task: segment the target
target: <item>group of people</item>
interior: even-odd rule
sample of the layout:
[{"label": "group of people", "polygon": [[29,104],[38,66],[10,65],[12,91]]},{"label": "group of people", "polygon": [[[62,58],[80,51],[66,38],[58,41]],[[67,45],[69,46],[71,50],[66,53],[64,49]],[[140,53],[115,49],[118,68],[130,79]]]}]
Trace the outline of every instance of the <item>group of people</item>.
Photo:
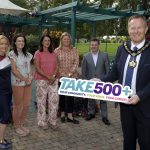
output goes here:
[{"label": "group of people", "polygon": [[[14,39],[13,44],[13,50],[9,52],[8,51],[8,50],[10,46],[8,38],[3,35],[0,35],[0,67],[1,65],[0,72],[0,82],[1,86],[0,91],[0,148],[3,149],[8,148],[12,145],[11,144],[10,142],[6,140],[4,136],[5,134],[6,125],[11,122],[13,117],[13,122],[15,127],[16,133],[21,134],[19,135],[26,136],[30,132],[28,128],[24,127],[25,118],[28,110],[31,97],[31,87],[32,75],[30,66],[30,62],[32,58],[31,54],[27,52],[26,39],[22,34],[18,34]],[[12,94],[13,92],[13,96],[12,98]]]},{"label": "group of people", "polygon": [[[57,113],[59,108],[61,123],[69,122],[75,124],[79,124],[79,121],[75,119],[73,114],[74,102],[74,98],[70,96],[66,96],[58,95],[59,80],[61,77],[78,78],[78,73],[77,71],[79,63],[79,58],[77,49],[72,46],[70,33],[64,32],[60,38],[60,43],[58,48],[54,49],[53,46],[51,37],[48,35],[43,35],[40,41],[39,49],[35,52],[33,57],[27,50],[27,44],[25,36],[21,34],[16,35],[13,41],[12,51],[8,52],[9,46],[9,41],[6,36],[0,35],[0,113],[0,148],[5,149],[10,147],[11,143],[5,139],[5,133],[6,125],[12,120],[17,134],[21,136],[27,136],[31,131],[24,125],[31,98],[31,84],[34,77],[36,88],[37,114],[37,125],[44,130],[49,128],[49,126],[53,129],[57,129]],[[99,51],[99,41],[93,38],[90,42],[90,52],[84,55],[81,68],[82,68],[82,72],[81,79],[93,80],[96,79],[106,82],[113,82],[117,81],[124,86],[128,86],[133,90],[133,94],[129,96],[129,100],[127,104],[121,103],[120,106],[120,114],[124,140],[123,150],[136,150],[136,145],[137,139],[141,150],[150,150],[150,144],[150,80],[149,76],[150,70],[150,46],[149,42],[145,40],[145,36],[148,29],[146,19],[142,16],[137,15],[135,16],[131,16],[128,21],[128,30],[130,41],[125,42],[118,48],[112,69],[109,71],[109,61],[108,56],[106,53]],[[92,99],[83,99],[87,105],[87,113],[86,120],[90,120],[95,117],[95,105],[99,102],[102,120],[106,125],[110,125],[108,118],[106,101],[96,101]],[[34,61],[35,71],[34,75],[33,75],[30,63],[32,58],[32,56]],[[49,111],[47,116],[46,109]],[[48,108],[45,107],[48,103]]]},{"label": "group of people", "polygon": [[[14,38],[12,46],[12,50],[9,52],[10,45],[7,37],[3,35],[0,35],[0,85],[1,83],[0,92],[0,148],[4,149],[10,147],[11,143],[5,139],[5,133],[6,125],[12,121],[15,128],[15,132],[20,136],[26,136],[30,134],[29,128],[25,127],[25,119],[29,108],[31,97],[31,84],[33,79],[35,80],[36,88],[37,114],[37,123],[40,128],[44,129],[48,129],[49,125],[53,129],[57,129],[57,119],[58,107],[61,112],[61,121],[64,122],[66,121],[72,123],[77,124],[80,122],[74,119],[73,112],[74,101],[73,97],[60,96],[60,103],[59,100],[58,89],[59,83],[58,81],[60,77],[77,77],[78,73],[77,72],[78,65],[79,63],[77,49],[72,46],[71,42],[71,38],[70,33],[64,32],[60,39],[60,44],[58,48],[54,50],[51,37],[48,35],[43,35],[40,41],[39,49],[35,52],[34,56],[27,51],[27,42],[25,36],[22,34],[17,34]],[[31,62],[32,58],[34,59],[35,73],[32,72]],[[46,113],[46,108],[48,112],[48,114]],[[47,103],[49,108],[47,109]]]}]

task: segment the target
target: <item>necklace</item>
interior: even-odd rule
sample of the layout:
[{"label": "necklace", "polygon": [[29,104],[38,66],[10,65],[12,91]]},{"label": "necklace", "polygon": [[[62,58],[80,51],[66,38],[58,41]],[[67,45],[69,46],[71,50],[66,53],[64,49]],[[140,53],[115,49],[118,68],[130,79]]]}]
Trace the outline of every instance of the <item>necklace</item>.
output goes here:
[{"label": "necklace", "polygon": [[129,67],[134,68],[137,66],[137,63],[135,59],[137,55],[141,54],[149,45],[150,43],[148,43],[138,50],[136,51],[132,51],[128,46],[126,41],[124,44],[125,51],[126,50],[131,56],[131,57],[128,64]]},{"label": "necklace", "polygon": [[129,67],[134,68],[137,66],[137,62],[134,60],[130,60],[128,64]]}]

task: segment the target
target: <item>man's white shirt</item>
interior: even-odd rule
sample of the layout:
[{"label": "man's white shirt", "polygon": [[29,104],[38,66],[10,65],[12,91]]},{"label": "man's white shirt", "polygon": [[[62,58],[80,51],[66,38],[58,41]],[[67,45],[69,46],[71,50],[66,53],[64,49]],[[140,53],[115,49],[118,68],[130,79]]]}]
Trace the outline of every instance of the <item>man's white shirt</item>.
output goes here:
[{"label": "man's white shirt", "polygon": [[[133,91],[132,95],[135,95],[136,93],[136,83],[137,71],[140,59],[141,55],[140,53],[139,55],[137,55],[135,60],[137,63],[136,67],[134,68],[133,73],[131,85],[131,88]],[[125,83],[125,81],[127,70],[128,64],[131,56],[132,55],[128,54],[127,59],[125,65],[123,77],[123,87]],[[143,47],[145,42],[145,38],[142,42],[137,45],[134,45],[132,41],[131,42],[131,49],[132,51],[134,47],[137,47],[139,49]]]}]

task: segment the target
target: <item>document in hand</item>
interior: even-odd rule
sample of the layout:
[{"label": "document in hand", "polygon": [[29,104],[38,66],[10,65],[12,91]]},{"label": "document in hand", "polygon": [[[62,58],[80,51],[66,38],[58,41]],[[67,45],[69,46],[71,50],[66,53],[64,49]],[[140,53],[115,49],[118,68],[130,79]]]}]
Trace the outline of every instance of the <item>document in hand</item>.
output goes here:
[{"label": "document in hand", "polygon": [[10,66],[11,63],[8,57],[4,58],[1,62],[0,60],[0,70],[4,69]]}]

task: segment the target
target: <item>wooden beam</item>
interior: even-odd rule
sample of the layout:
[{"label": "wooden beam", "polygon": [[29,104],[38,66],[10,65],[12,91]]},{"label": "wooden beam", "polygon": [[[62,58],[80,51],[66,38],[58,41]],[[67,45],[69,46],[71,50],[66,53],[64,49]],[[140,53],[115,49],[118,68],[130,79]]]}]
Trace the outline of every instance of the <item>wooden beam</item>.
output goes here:
[{"label": "wooden beam", "polygon": [[76,1],[71,3],[70,3],[60,6],[54,8],[50,8],[47,10],[36,13],[39,15],[46,15],[50,13],[56,13],[56,12],[65,10],[70,9],[73,7],[76,7],[78,2]]}]

